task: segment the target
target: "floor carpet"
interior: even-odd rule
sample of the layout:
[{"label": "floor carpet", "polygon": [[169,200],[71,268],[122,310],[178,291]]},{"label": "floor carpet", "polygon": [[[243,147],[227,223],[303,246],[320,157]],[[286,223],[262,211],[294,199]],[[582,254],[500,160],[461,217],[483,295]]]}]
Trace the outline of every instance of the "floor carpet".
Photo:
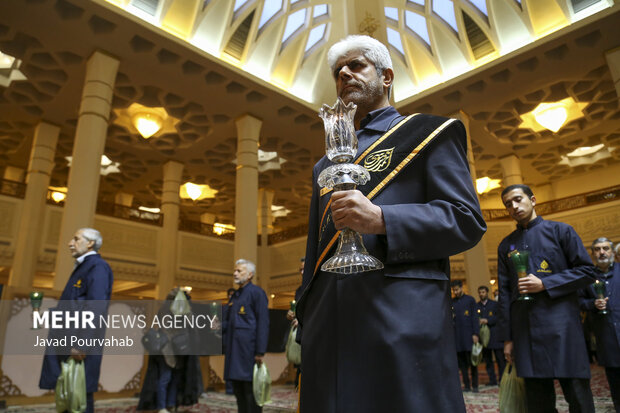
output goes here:
[{"label": "floor carpet", "polygon": [[[198,404],[179,410],[191,413],[232,413],[237,411],[234,396],[216,392],[204,393]],[[465,392],[464,396],[468,413],[498,413],[498,387],[481,385],[479,393]],[[597,413],[614,413],[613,405],[610,396],[608,386],[603,368],[593,366],[591,384]],[[296,411],[297,397],[292,386],[282,386],[272,387],[272,401],[264,407],[263,413],[288,413]],[[136,413],[137,398],[119,399],[101,400],[96,402],[96,413]],[[42,413],[55,412],[55,407],[51,404],[45,405],[19,406],[9,406],[6,412],[33,413]],[[556,391],[558,395],[557,405],[559,413],[568,413],[568,407],[562,396],[561,390],[556,381]],[[480,369],[480,382],[485,384],[488,380],[485,372]]]}]

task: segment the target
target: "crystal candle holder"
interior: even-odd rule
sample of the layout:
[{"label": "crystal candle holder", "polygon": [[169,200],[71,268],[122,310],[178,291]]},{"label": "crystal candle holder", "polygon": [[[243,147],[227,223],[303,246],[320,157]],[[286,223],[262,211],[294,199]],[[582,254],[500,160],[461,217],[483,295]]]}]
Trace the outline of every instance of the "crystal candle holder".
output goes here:
[{"label": "crystal candle holder", "polygon": [[[318,177],[319,186],[333,189],[333,191],[350,190],[354,189],[359,185],[365,185],[370,179],[370,174],[364,167],[352,163],[353,159],[357,152],[358,143],[353,121],[357,106],[351,102],[347,105],[339,98],[334,106],[323,105],[319,112],[319,116],[323,119],[325,129],[326,149],[326,155],[334,164],[323,170]],[[350,274],[383,269],[383,263],[368,253],[364,245],[360,234],[348,228],[343,228],[340,233],[336,253],[321,266],[322,271],[344,274]]]}]

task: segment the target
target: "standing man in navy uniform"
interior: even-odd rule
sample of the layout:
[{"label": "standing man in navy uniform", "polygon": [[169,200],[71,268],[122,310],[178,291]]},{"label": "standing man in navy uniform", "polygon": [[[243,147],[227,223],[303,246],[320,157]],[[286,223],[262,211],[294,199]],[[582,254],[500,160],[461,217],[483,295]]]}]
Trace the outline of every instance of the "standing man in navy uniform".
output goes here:
[{"label": "standing man in navy uniform", "polygon": [[229,302],[229,307],[223,325],[223,336],[225,340],[225,358],[224,379],[232,381],[233,391],[236,398],[239,413],[253,413],[262,412],[262,407],[258,406],[254,398],[252,384],[254,363],[260,365],[263,361],[263,357],[267,349],[269,325],[268,299],[263,289],[251,282],[256,271],[254,262],[241,259],[236,261],[233,275],[235,284],[239,286]]},{"label": "standing man in navy uniform", "polygon": [[[451,282],[452,291],[454,295],[452,302],[454,317],[457,356],[459,369],[460,369],[464,385],[464,391],[468,392],[473,390],[474,394],[478,392],[478,373],[477,366],[472,365],[471,358],[472,344],[479,342],[479,324],[478,322],[476,302],[472,296],[463,293],[462,281],[456,280]],[[470,387],[469,370],[471,370],[471,385]]]},{"label": "standing man in navy uniform", "polygon": [[[331,164],[325,156],[315,165],[303,281],[304,291],[297,307],[297,317],[300,324],[303,368],[300,386],[300,408],[302,413],[447,412],[466,412],[458,373],[451,311],[449,257],[472,247],[479,241],[486,229],[468,167],[466,132],[458,120],[423,114],[401,116],[388,102],[394,76],[390,55],[385,45],[368,36],[350,36],[329,48],[328,62],[336,83],[337,95],[347,104],[351,102],[357,105],[354,121],[359,144],[357,160],[371,169],[371,181],[358,190],[322,191],[316,181],[321,171]],[[337,231],[346,226],[362,234],[367,251],[384,263],[385,269],[344,276],[320,271],[323,261],[333,255]]]},{"label": "standing man in navy uniform", "polygon": [[[507,361],[516,363],[517,375],[524,378],[528,413],[545,413],[555,411],[555,397],[554,379],[558,379],[571,412],[594,413],[594,406],[590,385],[590,368],[580,318],[580,311],[577,291],[594,281],[594,268],[581,240],[572,227],[564,223],[544,220],[535,213],[536,197],[527,185],[511,185],[502,192],[502,201],[510,215],[517,223],[517,229],[506,237],[498,247],[499,315],[498,325],[499,339],[504,341],[504,351]],[[527,276],[519,279],[511,264],[509,254],[514,250],[530,252]],[[518,300],[520,293],[532,295],[533,300]]]},{"label": "standing man in navy uniform", "polygon": [[[70,303],[81,302],[88,306],[89,302],[96,308],[105,311],[102,305],[106,307],[112,293],[113,276],[112,271],[106,261],[102,259],[98,252],[102,244],[101,234],[97,230],[90,228],[83,228],[78,230],[68,244],[71,254],[76,260],[75,267],[60,297],[61,305]],[[86,378],[87,406],[86,413],[94,413],[94,399],[93,394],[98,388],[103,348],[92,348],[84,349],[70,348],[70,356],[75,360],[84,362]],[[66,355],[47,353],[44,357],[39,387],[43,389],[55,389],[57,380],[61,370],[60,363],[66,359]],[[97,332],[102,338],[105,334],[105,330]]]},{"label": "standing man in navy uniform", "polygon": [[[591,249],[596,267],[596,280],[600,283],[605,283],[607,298],[598,298],[592,285],[586,288],[580,292],[580,300],[582,309],[590,311],[593,321],[593,328],[596,339],[598,363],[605,368],[607,378],[616,412],[620,413],[620,264],[614,262],[614,255],[613,243],[607,238],[598,238],[593,243]],[[608,312],[602,315],[603,310]]]},{"label": "standing man in navy uniform", "polygon": [[[481,286],[477,289],[480,300],[477,304],[477,312],[479,319],[480,326],[485,325],[489,326],[490,334],[489,342],[483,350],[483,359],[485,363],[487,372],[489,379],[489,385],[494,386],[498,384],[497,377],[501,379],[505,365],[505,358],[503,354],[503,343],[497,339],[496,322],[497,324],[497,309],[498,303],[488,297],[489,290],[487,286]],[[495,373],[495,368],[493,359],[494,354],[498,365],[498,376]]]}]

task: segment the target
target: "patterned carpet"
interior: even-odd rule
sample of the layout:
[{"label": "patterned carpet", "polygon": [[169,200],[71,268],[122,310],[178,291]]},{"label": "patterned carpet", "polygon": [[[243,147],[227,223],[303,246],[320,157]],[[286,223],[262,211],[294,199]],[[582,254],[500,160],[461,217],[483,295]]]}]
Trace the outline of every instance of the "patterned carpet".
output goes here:
[{"label": "patterned carpet", "polygon": [[[234,396],[216,392],[210,392],[203,395],[199,403],[180,411],[195,413],[232,413],[237,411]],[[498,386],[491,387],[482,385],[479,393],[464,393],[468,413],[498,413]],[[272,402],[265,406],[263,410],[264,413],[288,413],[296,411],[297,396],[292,387],[283,385],[272,387]],[[603,368],[593,366],[591,386],[593,391],[597,413],[614,413],[608,387]],[[137,398],[125,398],[121,399],[102,400],[96,402],[96,413],[136,413]],[[11,406],[7,408],[7,412],[40,413],[55,412],[55,407],[51,404],[45,405],[21,406]],[[558,395],[558,413],[568,413],[568,407],[562,396],[561,389],[556,382],[556,391]],[[486,374],[481,367],[480,376],[480,383],[488,382]]]}]

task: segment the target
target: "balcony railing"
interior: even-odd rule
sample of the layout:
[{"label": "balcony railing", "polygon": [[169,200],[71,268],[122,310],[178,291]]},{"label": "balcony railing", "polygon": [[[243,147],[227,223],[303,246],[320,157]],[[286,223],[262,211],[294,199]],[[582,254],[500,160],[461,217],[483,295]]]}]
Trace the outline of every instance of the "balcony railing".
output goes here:
[{"label": "balcony railing", "polygon": [[221,228],[215,228],[219,233],[214,232],[214,226],[210,224],[199,222],[201,221],[194,221],[183,219],[179,220],[179,230],[195,233],[207,236],[212,237],[229,240],[234,240],[235,235],[234,231],[228,230]]},{"label": "balcony railing", "polygon": [[[620,185],[599,190],[536,204],[536,212],[540,215],[546,215],[620,199]],[[112,203],[98,202],[96,212],[99,214],[154,225],[161,226],[163,222],[163,214],[144,211],[134,208]],[[235,236],[234,231],[218,228],[214,231],[213,225],[181,218],[179,222],[179,230],[190,232],[212,237],[229,240],[234,240]],[[268,246],[297,238],[307,236],[307,223],[285,230],[270,234],[268,238]],[[0,179],[0,194],[20,198],[24,198],[27,184],[14,181]],[[498,221],[511,219],[506,209],[484,209],[482,213],[485,221]],[[53,191],[48,191],[47,202],[54,205],[63,206],[64,200],[57,202],[51,196]],[[256,244],[260,245],[260,233]]]},{"label": "balcony railing", "polygon": [[147,224],[161,226],[163,222],[163,214],[139,210],[140,209],[125,206],[113,203],[98,202],[96,209],[98,214],[134,221],[136,221]]},{"label": "balcony railing", "polygon": [[[600,190],[563,198],[551,201],[536,204],[536,211],[537,215],[546,215],[588,206],[620,199],[620,186],[615,186]],[[497,221],[511,219],[506,209],[487,209],[482,211],[485,221]]]},{"label": "balcony railing", "polygon": [[14,197],[23,199],[25,195],[26,188],[26,184],[20,182],[8,180],[0,179],[0,194]]}]

